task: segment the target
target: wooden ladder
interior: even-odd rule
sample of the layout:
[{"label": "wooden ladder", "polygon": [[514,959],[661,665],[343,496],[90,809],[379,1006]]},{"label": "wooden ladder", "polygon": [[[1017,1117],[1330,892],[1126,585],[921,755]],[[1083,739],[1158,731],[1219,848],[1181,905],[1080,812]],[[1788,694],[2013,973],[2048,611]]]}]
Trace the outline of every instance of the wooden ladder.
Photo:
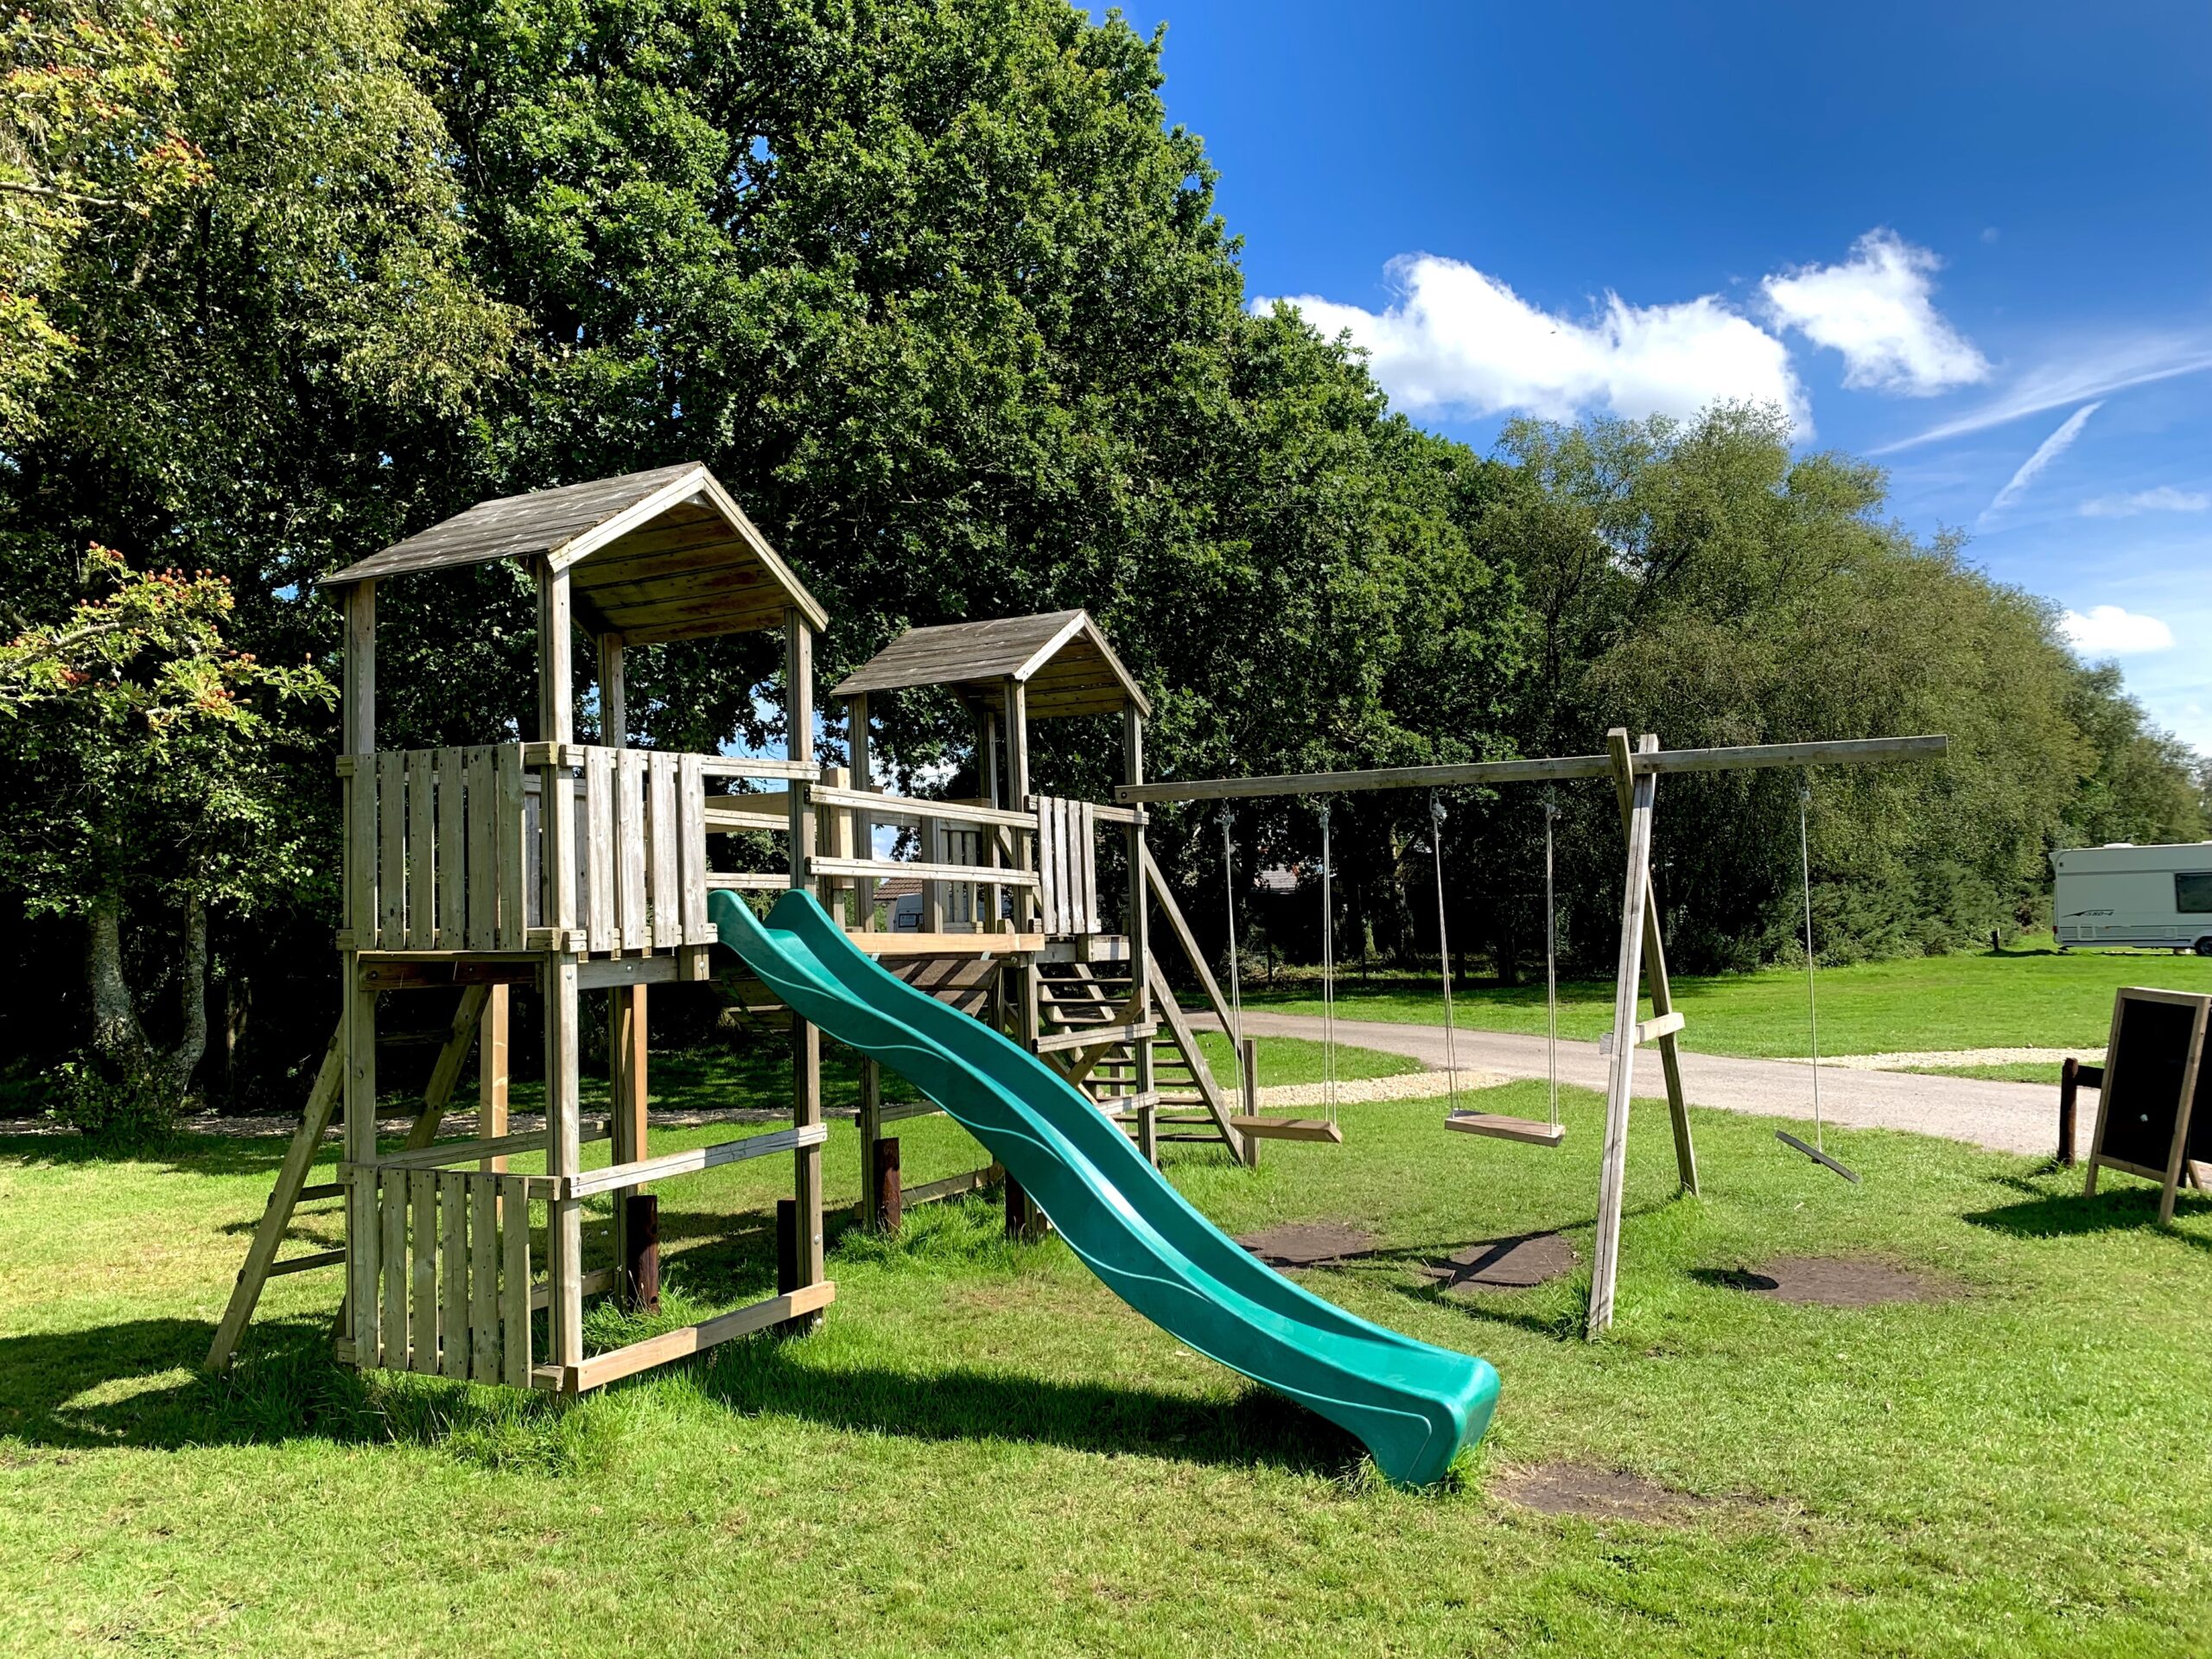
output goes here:
[{"label": "wooden ladder", "polygon": [[[269,1279],[344,1263],[347,1252],[343,1247],[280,1259],[277,1253],[302,1205],[344,1196],[343,1182],[309,1184],[308,1178],[342,1098],[345,1060],[343,1023],[330,1040],[208,1352],[206,1368],[218,1371],[227,1369]],[[499,993],[498,1009],[486,1033],[503,1051],[506,1041],[505,987],[478,984],[465,987],[426,1088],[423,1105],[403,1144],[409,1151],[428,1146],[434,1138],[495,990]],[[506,1069],[503,1052],[493,1070],[499,1108],[505,1109]]]}]

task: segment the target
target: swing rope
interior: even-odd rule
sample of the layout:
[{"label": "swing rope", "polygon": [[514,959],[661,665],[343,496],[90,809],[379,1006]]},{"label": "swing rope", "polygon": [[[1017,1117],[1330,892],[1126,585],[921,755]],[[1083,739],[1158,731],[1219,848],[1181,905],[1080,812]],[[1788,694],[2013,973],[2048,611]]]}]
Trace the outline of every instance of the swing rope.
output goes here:
[{"label": "swing rope", "polygon": [[1437,902],[1437,920],[1442,982],[1449,1110],[1455,1113],[1459,1108],[1457,1082],[1459,1071],[1456,1056],[1456,1037],[1452,994],[1452,963],[1446,928],[1442,851],[1442,835],[1446,812],[1439,796],[1432,791],[1429,807]]},{"label": "swing rope", "polygon": [[1815,1148],[1824,1153],[1824,1128],[1820,1094],[1820,1052],[1818,1042],[1816,985],[1811,896],[1809,880],[1808,816],[1811,791],[1808,779],[1802,779],[1799,797],[1800,816],[1801,874],[1803,906],[1803,930],[1806,957],[1812,1075],[1812,1104],[1815,1132]]},{"label": "swing rope", "polygon": [[1803,940],[1806,954],[1808,1021],[1811,1046],[1813,1121],[1815,1133],[1810,1146],[1786,1131],[1776,1130],[1777,1138],[1856,1185],[1862,1178],[1824,1150],[1824,1118],[1820,1093],[1820,1059],[1817,1022],[1816,979],[1809,872],[1808,815],[1811,795],[1809,777],[1802,778],[1799,798],[1800,823],[1801,880],[1802,897]]},{"label": "swing rope", "polygon": [[1231,831],[1232,810],[1224,806],[1221,812],[1227,934],[1228,963],[1230,980],[1230,1039],[1232,1049],[1232,1073],[1236,1080],[1239,1099],[1243,1097],[1245,1084],[1243,1075],[1243,1044],[1242,1035],[1241,976],[1236,930],[1236,891]]},{"label": "swing rope", "polygon": [[1559,810],[1556,798],[1548,793],[1543,804],[1545,832],[1544,876],[1547,995],[1547,1015],[1549,1122],[1554,1130],[1560,1127],[1558,1052],[1558,1005],[1556,976],[1556,912],[1554,895],[1554,823]]},{"label": "swing rope", "polygon": [[1323,1077],[1326,1121],[1333,1127],[1338,1120],[1338,1089],[1334,1014],[1334,983],[1335,964],[1332,898],[1332,859],[1330,808],[1325,802],[1319,810],[1321,836],[1321,861],[1323,1002]]}]

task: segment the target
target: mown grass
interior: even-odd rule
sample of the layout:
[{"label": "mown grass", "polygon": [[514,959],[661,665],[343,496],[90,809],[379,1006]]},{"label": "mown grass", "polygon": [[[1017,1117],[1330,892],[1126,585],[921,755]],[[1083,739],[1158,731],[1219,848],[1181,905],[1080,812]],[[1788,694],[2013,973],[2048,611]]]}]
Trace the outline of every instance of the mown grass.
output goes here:
[{"label": "mown grass", "polygon": [[[2134,952],[2069,952],[2063,956],[2044,939],[1987,951],[1821,968],[1817,978],[1821,1050],[1836,1055],[2000,1046],[2101,1046],[2108,1033],[2113,990],[2125,985],[2151,985],[2190,991],[2212,991],[2212,960]],[[1687,1017],[1681,1042],[1697,1052],[1761,1057],[1801,1057],[1810,1052],[1805,976],[1802,965],[1740,975],[1673,977],[1675,1004]],[[1347,1019],[1441,1023],[1442,997],[1435,978],[1360,976],[1342,975],[1335,994],[1338,1015]],[[1472,1028],[1541,1033],[1545,1028],[1545,990],[1540,976],[1534,983],[1504,987],[1487,979],[1454,984],[1455,1018]],[[1613,990],[1610,980],[1566,982],[1560,986],[1561,1035],[1592,1041],[1611,1027]],[[1300,984],[1246,989],[1247,1004],[1279,1012],[1319,1014],[1319,988]]]},{"label": "mown grass", "polygon": [[[10,1651],[267,1654],[908,1654],[2184,1655],[2212,1645],[2212,1489],[2197,1478],[2212,1430],[2200,1310],[2212,1287],[2212,1205],[2186,1195],[2173,1230],[2155,1228],[2151,1189],[2121,1178],[2084,1203],[2077,1176],[1955,1145],[1889,1133],[1831,1131],[1859,1188],[1777,1148],[1764,1121],[1697,1111],[1705,1197],[1674,1198],[1663,1112],[1644,1109],[1632,1124],[1618,1326],[1603,1342],[1580,1341],[1585,1280],[1464,1303],[1440,1296],[1417,1264],[1480,1236],[1564,1228],[1587,1257],[1599,1135],[1595,1097],[1567,1091],[1568,1141],[1556,1153],[1440,1133],[1437,1102],[1348,1105],[1344,1147],[1273,1145],[1257,1173],[1200,1151],[1170,1166],[1181,1189],[1232,1231],[1290,1219],[1349,1219],[1378,1236],[1373,1255],[1306,1282],[1370,1319],[1494,1360],[1505,1390],[1492,1435],[1450,1491],[1420,1495],[1381,1487],[1343,1435],[1174,1343],[1106,1294],[1060,1243],[1008,1244],[989,1201],[922,1211],[896,1240],[832,1232],[837,1300],[815,1337],[747,1341],[571,1406],[425,1379],[353,1376],[325,1357],[334,1274],[278,1280],[233,1378],[194,1375],[281,1143],[192,1138],[163,1156],[106,1162],[54,1138],[0,1141],[0,1552]],[[772,1285],[769,1206],[789,1177],[778,1159],[728,1166],[662,1190],[671,1319],[746,1301]],[[1729,1287],[1727,1273],[1783,1254],[1849,1251],[1922,1268],[1948,1290],[1938,1301],[1849,1311],[1773,1304]],[[1543,1517],[1498,1494],[1512,1466],[1555,1459],[1630,1470],[1713,1501],[1666,1522]],[[910,1181],[976,1163],[977,1150],[943,1119],[902,1124]],[[827,1151],[832,1202],[856,1197],[855,1145],[839,1122]],[[1541,1112],[1538,1084],[1500,1091],[1501,1110]],[[594,1338],[617,1341],[635,1327],[599,1310]],[[656,1150],[716,1137],[706,1129],[656,1134]]]}]

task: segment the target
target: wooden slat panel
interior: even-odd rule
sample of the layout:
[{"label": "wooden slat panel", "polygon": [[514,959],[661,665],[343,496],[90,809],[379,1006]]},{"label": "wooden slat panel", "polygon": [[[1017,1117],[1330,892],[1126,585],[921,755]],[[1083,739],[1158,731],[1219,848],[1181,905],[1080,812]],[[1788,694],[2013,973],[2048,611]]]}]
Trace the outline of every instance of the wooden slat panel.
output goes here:
[{"label": "wooden slat panel", "polygon": [[435,1174],[426,1171],[414,1171],[404,1176],[388,1172],[386,1180],[405,1180],[410,1212],[410,1327],[413,1333],[410,1369],[425,1373],[437,1370],[439,1328],[436,1275],[437,1223]]},{"label": "wooden slat panel", "polygon": [[1039,901],[1043,918],[1043,931],[1048,933],[1063,931],[1056,925],[1058,913],[1058,884],[1054,867],[1054,851],[1058,840],[1052,798],[1040,798],[1037,808]]},{"label": "wooden slat panel", "polygon": [[435,947],[435,828],[433,781],[434,751],[413,750],[405,753],[404,760],[408,807],[407,884],[407,949],[429,950]]},{"label": "wooden slat panel", "polygon": [[683,943],[693,944],[714,944],[718,937],[707,915],[705,877],[709,872],[705,825],[705,779],[699,756],[688,753],[681,757],[678,778],[679,804],[681,910]]},{"label": "wooden slat panel", "polygon": [[523,887],[527,927],[550,926],[550,913],[545,899],[545,874],[543,862],[544,842],[544,815],[538,776],[534,772],[524,773],[521,841],[524,872]]},{"label": "wooden slat panel", "polygon": [[493,813],[498,890],[497,948],[518,950],[526,948],[527,923],[525,904],[527,872],[523,853],[524,775],[520,745],[500,745],[492,751],[496,787]]},{"label": "wooden slat panel", "polygon": [[440,1171],[437,1179],[440,1219],[440,1300],[441,1374],[451,1378],[465,1378],[468,1373],[468,1350],[466,1189],[461,1172]]},{"label": "wooden slat panel", "polygon": [[378,1297],[381,1230],[377,1224],[376,1196],[378,1175],[373,1166],[355,1168],[353,1177],[359,1192],[366,1192],[365,1224],[354,1224],[359,1213],[350,1205],[346,1245],[353,1256],[348,1268],[347,1307],[353,1328],[356,1363],[365,1369],[372,1364],[378,1351]]},{"label": "wooden slat panel", "polygon": [[652,938],[654,949],[671,949],[683,943],[682,902],[676,803],[677,774],[677,756],[667,752],[652,752],[649,758],[650,796],[648,809]]},{"label": "wooden slat panel", "polygon": [[1071,855],[1076,874],[1075,885],[1079,894],[1080,907],[1077,931],[1086,933],[1102,931],[1098,919],[1096,861],[1096,823],[1090,803],[1084,802],[1077,804],[1076,835]]},{"label": "wooden slat panel", "polygon": [[584,768],[586,808],[583,862],[589,872],[585,916],[589,950],[596,952],[617,950],[614,786],[614,750],[596,747],[587,750]]},{"label": "wooden slat panel", "polygon": [[625,748],[616,757],[616,833],[619,874],[618,920],[621,950],[641,950],[649,944],[646,916],[645,782],[646,755],[640,750]]},{"label": "wooden slat panel", "polygon": [[466,924],[467,949],[479,951],[496,949],[498,943],[498,904],[496,819],[497,791],[493,752],[489,746],[476,746],[465,750],[466,796],[465,805],[467,831]]},{"label": "wooden slat panel", "polygon": [[470,1255],[468,1268],[471,1337],[469,1373],[477,1382],[497,1382],[501,1380],[498,1297],[499,1256],[497,1224],[498,1177],[463,1174],[470,1197]]},{"label": "wooden slat panel", "polygon": [[389,750],[375,756],[378,804],[378,944],[383,948],[404,948],[406,906],[404,753]]},{"label": "wooden slat panel", "polygon": [[380,1179],[378,1218],[382,1268],[382,1300],[378,1348],[380,1363],[390,1369],[404,1369],[408,1362],[408,1316],[409,1267],[406,1234],[408,1185],[405,1176],[387,1173]]},{"label": "wooden slat panel", "polygon": [[467,908],[467,822],[465,811],[464,750],[447,747],[435,753],[435,948],[448,950],[462,949],[466,943]]},{"label": "wooden slat panel", "polygon": [[501,1346],[505,1382],[514,1387],[529,1387],[531,1366],[531,1317],[530,1212],[525,1177],[509,1175],[500,1178],[500,1213],[502,1268],[501,1306]]},{"label": "wooden slat panel", "polygon": [[1078,868],[1074,847],[1077,821],[1074,802],[1063,798],[1056,801],[1057,827],[1057,872],[1062,895],[1063,914],[1061,931],[1079,932],[1079,895],[1076,886]]}]

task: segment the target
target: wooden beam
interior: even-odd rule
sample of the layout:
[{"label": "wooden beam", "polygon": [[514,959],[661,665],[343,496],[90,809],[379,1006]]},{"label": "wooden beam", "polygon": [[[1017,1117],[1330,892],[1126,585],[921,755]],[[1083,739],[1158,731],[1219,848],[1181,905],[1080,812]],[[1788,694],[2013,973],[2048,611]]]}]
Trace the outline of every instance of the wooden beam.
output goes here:
[{"label": "wooden beam", "polygon": [[575,1176],[563,1182],[560,1191],[568,1197],[582,1198],[691,1173],[780,1152],[818,1148],[827,1138],[827,1124],[817,1122],[791,1128],[774,1131],[645,1160],[613,1165]]},{"label": "wooden beam", "polygon": [[533,1374],[533,1383],[571,1393],[590,1390],[648,1369],[701,1352],[728,1340],[816,1315],[835,1299],[835,1283],[823,1280],[741,1309],[573,1363],[538,1368]]},{"label": "wooden beam", "polygon": [[[1614,728],[1608,735],[1618,776],[1633,779],[1617,971],[1613,1030],[1630,1033],[1637,1022],[1656,775],[1633,772],[1634,757],[1625,728]],[[1594,1338],[1610,1327],[1612,1320],[1624,1179],[1625,1152],[1636,1044],[1618,1043],[1611,1058],[1601,1162],[1597,1239],[1594,1249],[1587,1334]]]},{"label": "wooden beam", "polygon": [[[794,1296],[825,1281],[823,1205],[823,1166],[821,1141],[801,1140],[795,1145],[793,1169],[797,1260]],[[788,760],[794,765],[813,762],[813,636],[816,621],[796,606],[785,613],[784,627]],[[794,1014],[791,1020],[793,1065],[793,1129],[798,1133],[818,1128],[822,1122],[820,1033],[813,1025]],[[815,818],[801,789],[790,791],[789,847],[791,887],[804,891],[810,879]],[[828,1297],[793,1313],[793,1331],[809,1331],[819,1323],[818,1311]]]},{"label": "wooden beam", "polygon": [[[1135,785],[1116,787],[1116,799],[1123,803],[1180,801],[1315,794],[1396,788],[1431,788],[1595,779],[1613,773],[1615,763],[1605,754],[1514,760],[1448,766],[1415,766]],[[1926,735],[1653,752],[1632,757],[1632,774],[1721,771],[1760,767],[1867,764],[1940,757],[1948,752],[1948,736]]]}]

